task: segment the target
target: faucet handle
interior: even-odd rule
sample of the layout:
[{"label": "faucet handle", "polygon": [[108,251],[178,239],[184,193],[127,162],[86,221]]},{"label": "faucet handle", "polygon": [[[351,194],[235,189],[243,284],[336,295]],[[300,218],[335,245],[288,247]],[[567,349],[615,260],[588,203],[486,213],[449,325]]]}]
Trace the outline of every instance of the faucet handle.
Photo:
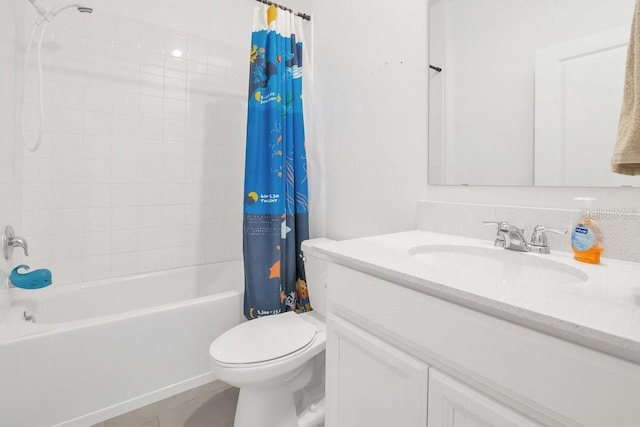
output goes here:
[{"label": "faucet handle", "polygon": [[486,225],[496,225],[499,231],[508,231],[509,224],[503,221],[483,221],[483,224]]},{"label": "faucet handle", "polygon": [[560,229],[552,228],[538,225],[534,227],[534,229],[531,238],[531,245],[534,246],[544,248],[548,247],[548,243],[547,239],[546,232],[549,232],[557,234],[565,234],[569,231],[565,229]]}]

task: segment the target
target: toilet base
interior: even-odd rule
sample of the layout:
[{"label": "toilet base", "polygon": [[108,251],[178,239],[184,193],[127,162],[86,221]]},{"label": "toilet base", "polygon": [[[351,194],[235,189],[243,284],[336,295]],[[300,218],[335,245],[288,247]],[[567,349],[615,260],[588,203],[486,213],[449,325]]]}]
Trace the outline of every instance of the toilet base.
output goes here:
[{"label": "toilet base", "polygon": [[287,384],[283,384],[279,386],[261,387],[253,387],[245,386],[240,389],[234,424],[234,427],[253,427],[257,426],[270,427],[298,427],[298,422],[294,395]]}]

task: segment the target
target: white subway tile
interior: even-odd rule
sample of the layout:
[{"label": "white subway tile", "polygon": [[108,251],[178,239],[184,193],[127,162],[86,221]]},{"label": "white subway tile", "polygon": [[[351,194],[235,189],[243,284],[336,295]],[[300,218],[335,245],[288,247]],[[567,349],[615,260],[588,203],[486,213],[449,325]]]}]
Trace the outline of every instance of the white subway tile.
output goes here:
[{"label": "white subway tile", "polygon": [[89,18],[91,19],[87,22],[86,31],[86,37],[96,39],[103,41],[112,41],[115,28],[115,21],[113,15],[99,11],[95,11]]},{"label": "white subway tile", "polygon": [[98,256],[90,256],[82,258],[82,280],[87,281],[97,280],[107,278],[110,276],[111,268],[111,257],[108,255],[100,255]]},{"label": "white subway tile", "polygon": [[111,229],[111,208],[85,208],[83,211],[83,232],[87,232],[106,231]]},{"label": "white subway tile", "polygon": [[83,157],[86,159],[109,159],[111,154],[111,149],[112,139],[110,135],[84,135],[84,148]]},{"label": "white subway tile", "polygon": [[112,160],[129,161],[134,161],[138,159],[138,141],[136,138],[121,136],[117,137],[114,137],[112,145]]},{"label": "white subway tile", "polygon": [[112,207],[132,207],[138,205],[138,188],[136,184],[111,184],[112,198]]},{"label": "white subway tile", "polygon": [[[179,162],[163,162],[162,177],[162,182],[165,184],[180,184],[184,183],[185,169],[183,163]],[[184,193],[184,186],[181,191]]]},{"label": "white subway tile", "polygon": [[87,232],[83,233],[83,255],[86,256],[106,255],[111,253],[111,233],[108,231],[101,231],[99,232]]},{"label": "white subway tile", "polygon": [[[59,260],[78,259],[82,257],[82,234],[80,231],[58,234],[54,223],[54,234],[51,234],[50,245],[51,243],[51,258],[53,262]],[[81,266],[79,262],[76,266],[80,276],[81,270]],[[58,273],[55,269],[54,273]]]},{"label": "white subway tile", "polygon": [[137,172],[138,170],[138,166],[136,161],[112,161],[112,178],[111,182],[115,184],[132,184],[138,182]]},{"label": "white subway tile", "polygon": [[138,70],[134,70],[119,68],[115,68],[113,74],[113,87],[115,91],[133,93],[137,94],[141,87],[141,76]]},{"label": "white subway tile", "polygon": [[163,164],[160,162],[154,162],[142,161],[138,163],[139,167],[138,172],[138,182],[142,184],[151,184],[155,183],[158,184],[162,182],[162,168]]},{"label": "white subway tile", "polygon": [[127,229],[135,229],[138,227],[139,207],[114,207],[112,210],[112,230]]},{"label": "white subway tile", "polygon": [[138,205],[143,206],[163,205],[163,188],[162,184],[138,184],[138,196],[139,194]]},{"label": "white subway tile", "polygon": [[124,90],[114,90],[113,95],[113,110],[114,114],[123,114],[131,116],[137,116],[138,112],[139,104],[139,95],[137,91],[133,92],[128,91]]},{"label": "white subway tile", "polygon": [[162,185],[162,205],[169,205],[184,204],[185,200],[184,188],[184,184],[164,183]]},{"label": "white subway tile", "polygon": [[182,58],[188,58],[188,40],[185,35],[177,34],[171,30],[165,31],[165,51],[167,56]]},{"label": "white subway tile", "polygon": [[118,254],[113,254],[111,257],[111,277],[117,277],[133,275],[138,272],[138,257],[137,253],[120,253]]},{"label": "white subway tile", "polygon": [[83,187],[83,207],[106,207],[111,206],[112,198],[112,189],[110,184],[85,184]]},{"label": "white subway tile", "polygon": [[162,119],[158,119],[150,118],[140,117],[139,122],[139,135],[140,139],[149,140],[163,140],[163,123]]},{"label": "white subway tile", "polygon": [[41,209],[43,210],[29,211],[24,211],[22,214],[22,232],[26,236],[38,234],[47,234],[51,228],[51,211],[47,209]]},{"label": "white subway tile", "polygon": [[146,250],[157,249],[162,248],[162,230],[161,226],[156,228],[142,228],[138,230],[138,247],[140,251]]},{"label": "white subway tile", "polygon": [[83,161],[80,159],[58,159],[54,158],[52,161],[51,182],[55,183],[82,184],[83,166]]},{"label": "white subway tile", "polygon": [[164,119],[169,120],[174,120],[184,122],[186,119],[186,102],[183,100],[178,100],[166,99],[164,102]]},{"label": "white subway tile", "polygon": [[140,23],[134,20],[120,15],[115,21],[114,38],[114,44],[133,48],[137,51],[139,47],[141,32]]},{"label": "white subway tile", "polygon": [[144,228],[148,227],[151,228],[162,227],[162,216],[163,206],[142,206],[138,208],[138,222],[140,228]]},{"label": "white subway tile", "polygon": [[163,227],[176,227],[184,224],[185,218],[185,210],[184,205],[176,205],[172,206],[164,206],[162,210],[162,223]]},{"label": "white subway tile", "polygon": [[78,134],[72,134],[54,133],[51,135],[52,149],[52,156],[55,158],[60,158],[81,159],[83,155],[83,136]]},{"label": "white subway tile", "polygon": [[84,106],[84,85],[76,83],[63,81],[52,81],[48,83],[51,87],[52,105],[58,107],[78,109],[82,109]]},{"label": "white subway tile", "polygon": [[51,264],[52,276],[52,283],[56,285],[74,283],[82,281],[82,277],[83,265],[82,258],[62,258],[60,259],[52,260]]},{"label": "white subway tile", "polygon": [[184,142],[186,138],[186,125],[184,121],[164,120],[164,141],[180,142]]},{"label": "white subway tile", "polygon": [[184,251],[184,247],[176,247],[172,248],[164,248],[162,251],[162,269],[169,269],[182,267],[185,265],[184,260],[185,253]]},{"label": "white subway tile", "polygon": [[139,116],[144,117],[163,119],[163,97],[144,95],[140,95]]},{"label": "white subway tile", "polygon": [[83,207],[83,184],[51,184],[51,208],[56,209],[78,209]]},{"label": "white subway tile", "polygon": [[110,88],[100,87],[86,86],[84,92],[84,109],[87,111],[91,111],[109,113],[113,112],[113,92]]},{"label": "white subway tile", "polygon": [[83,163],[83,182],[87,184],[100,183],[106,184],[111,183],[111,162],[107,159],[102,159],[98,160],[85,160]]},{"label": "white subway tile", "polygon": [[114,44],[114,68],[139,72],[140,68],[140,52],[137,46],[137,41],[135,41],[136,46],[127,46],[117,41]]},{"label": "white subway tile", "polygon": [[155,250],[151,250],[143,251],[138,252],[138,272],[142,273],[147,272],[157,271],[162,269],[162,252],[159,248]]},{"label": "white subway tile", "polygon": [[186,80],[182,79],[168,78],[168,77],[164,79],[164,98],[169,99],[186,100]]},{"label": "white subway tile", "polygon": [[83,231],[83,224],[82,209],[54,209],[51,211],[47,211],[51,219],[47,224],[53,227],[48,229],[58,233],[78,233]]},{"label": "white subway tile", "polygon": [[146,73],[140,73],[140,85],[139,89],[141,94],[151,96],[162,97],[164,93],[164,79],[162,76]]},{"label": "white subway tile", "polygon": [[23,193],[22,209],[27,210],[32,210],[47,209],[51,208],[52,193],[51,184],[49,183],[45,183],[41,184],[26,184],[22,185]]},{"label": "white subway tile", "polygon": [[140,48],[145,51],[150,52],[161,54],[164,54],[164,33],[162,28],[153,25],[147,24],[142,24],[141,29],[140,44]]},{"label": "white subway tile", "polygon": [[164,76],[164,56],[161,54],[154,53],[142,51],[140,55],[140,70],[142,73],[155,75],[158,76]]},{"label": "white subway tile", "polygon": [[84,114],[84,133],[87,135],[111,135],[113,126],[113,115],[108,113],[86,111]]},{"label": "white subway tile", "polygon": [[58,107],[54,107],[52,110],[52,114],[51,118],[52,122],[52,131],[62,133],[72,133],[83,134],[83,112],[80,110]]},{"label": "white subway tile", "polygon": [[138,250],[138,234],[136,230],[115,230],[111,232],[111,243],[112,247],[111,252],[114,253],[126,253],[133,252]]}]

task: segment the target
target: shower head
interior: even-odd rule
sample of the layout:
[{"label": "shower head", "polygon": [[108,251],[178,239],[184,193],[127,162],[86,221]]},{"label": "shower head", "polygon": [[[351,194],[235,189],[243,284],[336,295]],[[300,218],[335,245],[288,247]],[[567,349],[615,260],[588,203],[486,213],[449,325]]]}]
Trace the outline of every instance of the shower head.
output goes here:
[{"label": "shower head", "polygon": [[80,2],[76,0],[65,0],[59,1],[52,6],[51,8],[47,9],[40,4],[37,0],[29,0],[42,18],[49,22],[53,21],[58,14],[65,10],[72,8],[76,8],[79,12],[84,13],[93,13],[93,8],[88,5],[87,2]]}]

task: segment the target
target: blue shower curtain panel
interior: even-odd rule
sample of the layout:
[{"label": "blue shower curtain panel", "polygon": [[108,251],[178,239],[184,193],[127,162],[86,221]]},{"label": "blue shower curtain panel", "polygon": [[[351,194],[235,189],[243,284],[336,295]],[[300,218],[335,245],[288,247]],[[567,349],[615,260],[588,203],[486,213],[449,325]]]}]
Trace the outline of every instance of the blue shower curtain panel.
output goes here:
[{"label": "blue shower curtain panel", "polygon": [[245,276],[244,315],[249,319],[295,310],[299,311],[311,311],[300,245],[309,236],[308,215],[308,191],[302,92],[302,64],[303,44],[297,40],[295,28],[299,19],[289,13],[272,7],[256,7],[250,57],[250,71],[244,200],[243,243]]}]

